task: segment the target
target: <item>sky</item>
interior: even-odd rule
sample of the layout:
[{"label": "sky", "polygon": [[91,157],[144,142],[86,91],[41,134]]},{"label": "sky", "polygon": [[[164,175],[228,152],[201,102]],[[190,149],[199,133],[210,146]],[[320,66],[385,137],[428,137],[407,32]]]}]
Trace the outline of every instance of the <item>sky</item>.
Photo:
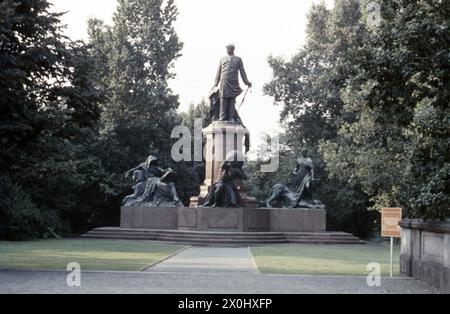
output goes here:
[{"label": "sky", "polygon": [[[213,85],[220,58],[226,55],[225,46],[230,43],[236,44],[236,54],[242,58],[249,80],[253,83],[253,87],[240,111],[244,123],[252,135],[254,148],[261,143],[263,132],[273,134],[279,130],[279,118],[280,108],[274,105],[273,97],[263,95],[263,85],[272,80],[272,71],[266,60],[270,55],[290,58],[302,47],[306,39],[307,14],[313,3],[320,3],[322,0],[175,0],[179,13],[175,28],[184,46],[181,57],[176,61],[174,70],[177,75],[170,85],[180,100],[180,111],[185,111],[192,103],[197,104],[207,96]],[[99,18],[110,24],[116,7],[116,0],[50,0],[54,5],[53,10],[59,12],[67,12],[61,21],[67,25],[66,34],[73,39],[87,39],[87,20],[91,17]],[[330,9],[333,5],[334,0],[323,0]]]}]

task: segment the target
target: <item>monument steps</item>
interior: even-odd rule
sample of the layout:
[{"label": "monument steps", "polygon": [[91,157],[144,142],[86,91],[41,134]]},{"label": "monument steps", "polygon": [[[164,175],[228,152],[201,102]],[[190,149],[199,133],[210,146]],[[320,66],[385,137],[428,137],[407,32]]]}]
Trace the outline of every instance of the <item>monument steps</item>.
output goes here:
[{"label": "monument steps", "polygon": [[[204,240],[196,239],[198,240],[188,239],[176,239],[168,238],[148,239],[146,238],[138,239],[131,237],[126,237],[121,236],[117,237],[109,237],[105,239],[113,240],[130,240],[153,241],[171,243],[176,244],[199,245],[203,246],[226,245],[240,246],[257,245],[262,245],[289,244],[285,241],[276,241],[272,240],[272,241],[263,240],[259,241],[254,240],[248,241],[250,240],[244,240],[240,241],[236,240],[231,241],[226,239],[220,240]],[[104,239],[106,237],[98,236],[92,236],[91,239]]]},{"label": "monument steps", "polygon": [[352,235],[340,232],[312,233],[291,233],[269,232],[211,232],[205,231],[157,230],[106,228],[97,228],[83,235],[82,238],[99,239],[114,239],[131,240],[158,241],[198,245],[260,245],[283,244],[366,244]]},{"label": "monument steps", "polygon": [[[114,234],[107,234],[103,233],[101,234],[89,234],[95,236],[105,236],[112,237],[116,236],[125,237],[133,239],[133,238],[154,239],[180,239],[185,240],[183,239],[196,240],[231,240],[229,241],[236,240],[243,240],[250,241],[254,240],[258,241],[262,239],[269,241],[287,241],[286,238],[282,236],[278,237],[263,236],[255,237],[250,237],[216,236],[215,237],[209,236],[196,236],[184,235],[174,236],[162,234],[160,235],[156,235],[122,234],[118,235]],[[83,237],[88,237],[87,235]]]}]

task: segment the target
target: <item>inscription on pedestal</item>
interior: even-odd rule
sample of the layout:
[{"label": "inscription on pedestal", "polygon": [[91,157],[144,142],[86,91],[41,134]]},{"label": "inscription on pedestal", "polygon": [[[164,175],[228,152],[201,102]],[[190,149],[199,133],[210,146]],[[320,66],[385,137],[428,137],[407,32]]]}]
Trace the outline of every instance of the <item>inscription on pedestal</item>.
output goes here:
[{"label": "inscription on pedestal", "polygon": [[179,209],[178,214],[178,228],[196,228],[197,224],[197,212],[195,209],[187,208],[182,208],[184,209]]},{"label": "inscription on pedestal", "polygon": [[121,207],[121,228],[126,229],[152,229],[175,230],[178,228],[178,217],[177,208],[162,208],[140,207]]},{"label": "inscription on pedestal", "polygon": [[[180,208],[178,214],[178,226],[180,230],[203,231],[234,232],[266,232],[270,231],[270,224],[269,209],[235,208]],[[189,224],[187,222],[196,222],[195,225],[193,223]]]},{"label": "inscription on pedestal", "polygon": [[270,230],[276,232],[326,232],[326,210],[308,210],[286,209],[270,209]]},{"label": "inscription on pedestal", "polygon": [[204,211],[203,210],[203,214],[207,213],[208,229],[239,229],[239,223],[238,214],[235,210],[231,209],[223,210],[209,209],[208,212]]}]

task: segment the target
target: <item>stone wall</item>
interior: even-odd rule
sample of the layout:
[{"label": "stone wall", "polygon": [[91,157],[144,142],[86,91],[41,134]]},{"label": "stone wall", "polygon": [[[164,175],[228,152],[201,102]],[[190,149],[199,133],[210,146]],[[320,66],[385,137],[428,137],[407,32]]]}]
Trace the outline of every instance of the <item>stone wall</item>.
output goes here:
[{"label": "stone wall", "polygon": [[326,231],[326,210],[279,209],[243,208],[163,208],[130,207],[125,206],[121,208],[121,229],[175,230],[204,231],[237,232],[299,232],[321,233]]},{"label": "stone wall", "polygon": [[402,275],[415,278],[431,285],[436,288],[446,291],[450,291],[450,223],[440,222],[429,223],[414,221],[403,221],[400,225],[402,229],[402,239],[400,263],[401,271]]}]

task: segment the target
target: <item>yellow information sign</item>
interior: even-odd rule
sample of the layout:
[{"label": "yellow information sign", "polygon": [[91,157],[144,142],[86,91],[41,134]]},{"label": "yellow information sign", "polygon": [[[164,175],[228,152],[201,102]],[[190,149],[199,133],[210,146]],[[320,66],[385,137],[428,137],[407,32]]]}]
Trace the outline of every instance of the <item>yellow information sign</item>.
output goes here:
[{"label": "yellow information sign", "polygon": [[401,238],[401,229],[399,225],[402,219],[402,208],[382,208],[382,237]]}]

